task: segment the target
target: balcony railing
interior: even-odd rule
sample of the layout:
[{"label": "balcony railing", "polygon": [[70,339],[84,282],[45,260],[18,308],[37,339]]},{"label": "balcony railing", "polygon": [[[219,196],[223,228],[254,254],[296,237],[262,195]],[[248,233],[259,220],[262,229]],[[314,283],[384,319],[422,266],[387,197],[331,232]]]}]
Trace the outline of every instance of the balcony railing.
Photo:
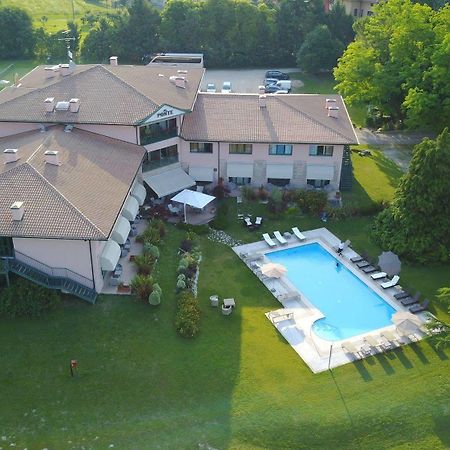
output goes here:
[{"label": "balcony railing", "polygon": [[179,161],[178,156],[172,156],[170,157],[166,157],[159,160],[151,161],[143,163],[142,168],[142,172],[146,172],[159,168],[172,164],[176,163]]},{"label": "balcony railing", "polygon": [[141,136],[140,140],[140,144],[143,145],[147,145],[153,143],[158,142],[172,138],[177,136],[177,129],[170,129],[165,131],[161,130],[161,132],[155,135]]}]

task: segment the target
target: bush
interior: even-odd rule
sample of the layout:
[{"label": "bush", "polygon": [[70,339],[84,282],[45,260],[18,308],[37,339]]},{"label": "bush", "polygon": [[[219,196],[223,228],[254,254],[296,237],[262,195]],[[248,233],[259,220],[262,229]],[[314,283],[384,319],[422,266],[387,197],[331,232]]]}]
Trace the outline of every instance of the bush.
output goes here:
[{"label": "bush", "polygon": [[218,210],[217,215],[213,221],[211,223],[211,227],[212,227],[218,230],[225,230],[228,226],[229,215],[228,214],[228,204],[224,202],[220,202]]},{"label": "bush", "polygon": [[256,200],[257,196],[256,192],[255,191],[252,187],[248,185],[245,185],[241,187],[241,194],[243,198],[247,201],[252,201]]},{"label": "bush", "polygon": [[190,338],[194,337],[198,334],[200,327],[200,309],[198,301],[191,292],[184,291],[179,294],[177,302],[177,310],[175,322],[176,331],[183,337]]},{"label": "bush", "polygon": [[155,259],[155,260],[159,258],[160,254],[158,247],[148,242],[144,244],[143,249],[143,254],[145,255],[149,255]]},{"label": "bush", "polygon": [[131,292],[138,297],[141,301],[148,301],[150,293],[153,291],[153,278],[149,275],[145,275],[137,274],[131,282]]},{"label": "bush", "polygon": [[153,269],[154,264],[155,260],[153,256],[149,254],[141,254],[143,255],[139,255],[135,256],[133,261],[136,265],[137,266],[138,274],[145,275],[150,275]]},{"label": "bush", "polygon": [[179,229],[187,231],[189,233],[194,233],[197,235],[205,235],[209,233],[209,229],[208,225],[204,224],[205,225],[195,225],[187,224],[182,222],[175,225]]},{"label": "bush", "polygon": [[41,316],[47,312],[55,309],[60,302],[60,294],[56,291],[45,288],[25,280],[16,280],[8,287],[6,287],[0,291],[0,316],[11,317],[37,317]]},{"label": "bush", "polygon": [[154,289],[149,296],[148,299],[149,304],[155,306],[159,305],[161,302],[161,295],[160,291]]},{"label": "bush", "polygon": [[184,251],[185,252],[190,252],[192,248],[193,244],[191,240],[187,239],[184,239],[180,244],[180,249]]},{"label": "bush", "polygon": [[179,273],[183,273],[185,272],[189,265],[189,259],[186,257],[184,257],[180,259],[178,266],[177,272]]},{"label": "bush", "polygon": [[258,190],[258,196],[259,200],[264,201],[268,200],[269,196],[269,193],[261,186]]},{"label": "bush", "polygon": [[177,282],[176,287],[178,292],[181,291],[185,290],[187,287],[186,283],[184,279],[178,279]]}]

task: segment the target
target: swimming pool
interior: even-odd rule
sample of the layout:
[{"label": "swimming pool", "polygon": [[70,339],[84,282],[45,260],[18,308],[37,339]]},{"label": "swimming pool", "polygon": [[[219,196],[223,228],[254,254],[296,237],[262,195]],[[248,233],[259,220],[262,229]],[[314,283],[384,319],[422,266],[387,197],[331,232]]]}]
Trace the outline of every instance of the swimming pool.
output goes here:
[{"label": "swimming pool", "polygon": [[315,322],[312,329],[320,338],[331,341],[345,339],[380,328],[392,325],[391,317],[396,310],[392,307],[341,263],[337,266],[340,258],[333,256],[318,243],[313,243],[298,247],[266,253],[266,257],[271,261],[284,265],[287,269],[287,278],[312,304],[322,312],[325,317]]}]

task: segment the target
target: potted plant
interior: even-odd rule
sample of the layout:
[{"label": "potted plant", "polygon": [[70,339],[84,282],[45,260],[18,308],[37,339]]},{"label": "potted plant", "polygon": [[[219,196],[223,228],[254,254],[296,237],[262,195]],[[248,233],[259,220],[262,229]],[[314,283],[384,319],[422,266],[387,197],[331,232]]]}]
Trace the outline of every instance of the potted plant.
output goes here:
[{"label": "potted plant", "polygon": [[129,285],[124,283],[125,282],[120,282],[118,286],[117,287],[117,292],[122,293],[130,293],[131,291],[131,289]]}]

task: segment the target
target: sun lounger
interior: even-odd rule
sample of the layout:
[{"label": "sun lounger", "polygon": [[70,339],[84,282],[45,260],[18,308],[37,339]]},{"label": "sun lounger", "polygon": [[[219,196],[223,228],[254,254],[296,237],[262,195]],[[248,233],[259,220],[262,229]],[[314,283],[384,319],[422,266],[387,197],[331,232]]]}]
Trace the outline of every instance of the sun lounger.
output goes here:
[{"label": "sun lounger", "polygon": [[253,227],[253,223],[252,223],[250,218],[249,217],[245,217],[244,220],[245,225],[248,229],[249,228]]},{"label": "sun lounger", "polygon": [[394,342],[399,342],[399,339],[396,338],[391,331],[387,330],[386,330],[381,333],[381,336],[388,340],[388,341],[393,343]]},{"label": "sun lounger", "polygon": [[398,300],[400,300],[402,299],[410,296],[410,293],[404,290],[401,290],[401,291],[395,294],[394,293],[394,298]]},{"label": "sun lounger", "polygon": [[356,263],[356,265],[358,268],[362,268],[370,265],[370,263],[368,261],[364,260],[361,261]]},{"label": "sun lounger", "polygon": [[370,346],[369,346],[365,343],[360,347],[359,352],[361,353],[365,356],[369,356],[373,354],[372,353]]},{"label": "sun lounger", "polygon": [[366,266],[362,268],[362,271],[367,274],[374,272],[377,270],[374,266],[370,265],[368,266]]},{"label": "sun lounger", "polygon": [[364,259],[363,257],[358,255],[359,256],[357,256],[350,258],[350,261],[354,263],[357,263],[363,261]]},{"label": "sun lounger", "polygon": [[377,280],[385,278],[388,275],[384,272],[376,272],[378,273],[371,274],[371,278],[375,280]]},{"label": "sun lounger", "polygon": [[275,237],[282,245],[287,244],[287,240],[283,237],[279,231],[275,231],[274,234]]},{"label": "sun lounger", "polygon": [[381,286],[383,289],[387,289],[395,286],[398,282],[400,278],[398,275],[395,275],[392,279],[388,281],[381,284]]},{"label": "sun lounger", "polygon": [[292,227],[292,230],[294,234],[300,241],[304,241],[306,238],[300,231],[298,228],[299,227]]},{"label": "sun lounger", "polygon": [[389,340],[384,336],[381,336],[382,339],[380,344],[384,351],[385,350],[389,350],[394,348],[395,346],[395,344]]},{"label": "sun lounger", "polygon": [[400,301],[403,306],[408,306],[413,305],[413,304],[418,302],[420,298],[421,293],[419,292],[418,292],[412,297],[408,297],[404,298]]},{"label": "sun lounger", "polygon": [[343,343],[342,344],[342,348],[345,352],[353,354],[357,359],[360,359],[361,357],[359,351],[353,343],[349,342],[345,342]]},{"label": "sun lounger", "polygon": [[268,233],[264,233],[262,236],[266,243],[271,247],[275,247],[277,245],[271,238]]},{"label": "sun lounger", "polygon": [[261,217],[256,217],[255,224],[255,226],[261,226],[263,218]]},{"label": "sun lounger", "polygon": [[413,306],[408,310],[412,313],[415,314],[419,312],[423,311],[427,309],[429,304],[430,303],[428,299],[426,299],[420,304],[418,304]]},{"label": "sun lounger", "polygon": [[365,342],[370,345],[370,346],[375,348],[378,349],[378,347],[381,347],[380,343],[372,336],[369,335],[364,338]]}]

